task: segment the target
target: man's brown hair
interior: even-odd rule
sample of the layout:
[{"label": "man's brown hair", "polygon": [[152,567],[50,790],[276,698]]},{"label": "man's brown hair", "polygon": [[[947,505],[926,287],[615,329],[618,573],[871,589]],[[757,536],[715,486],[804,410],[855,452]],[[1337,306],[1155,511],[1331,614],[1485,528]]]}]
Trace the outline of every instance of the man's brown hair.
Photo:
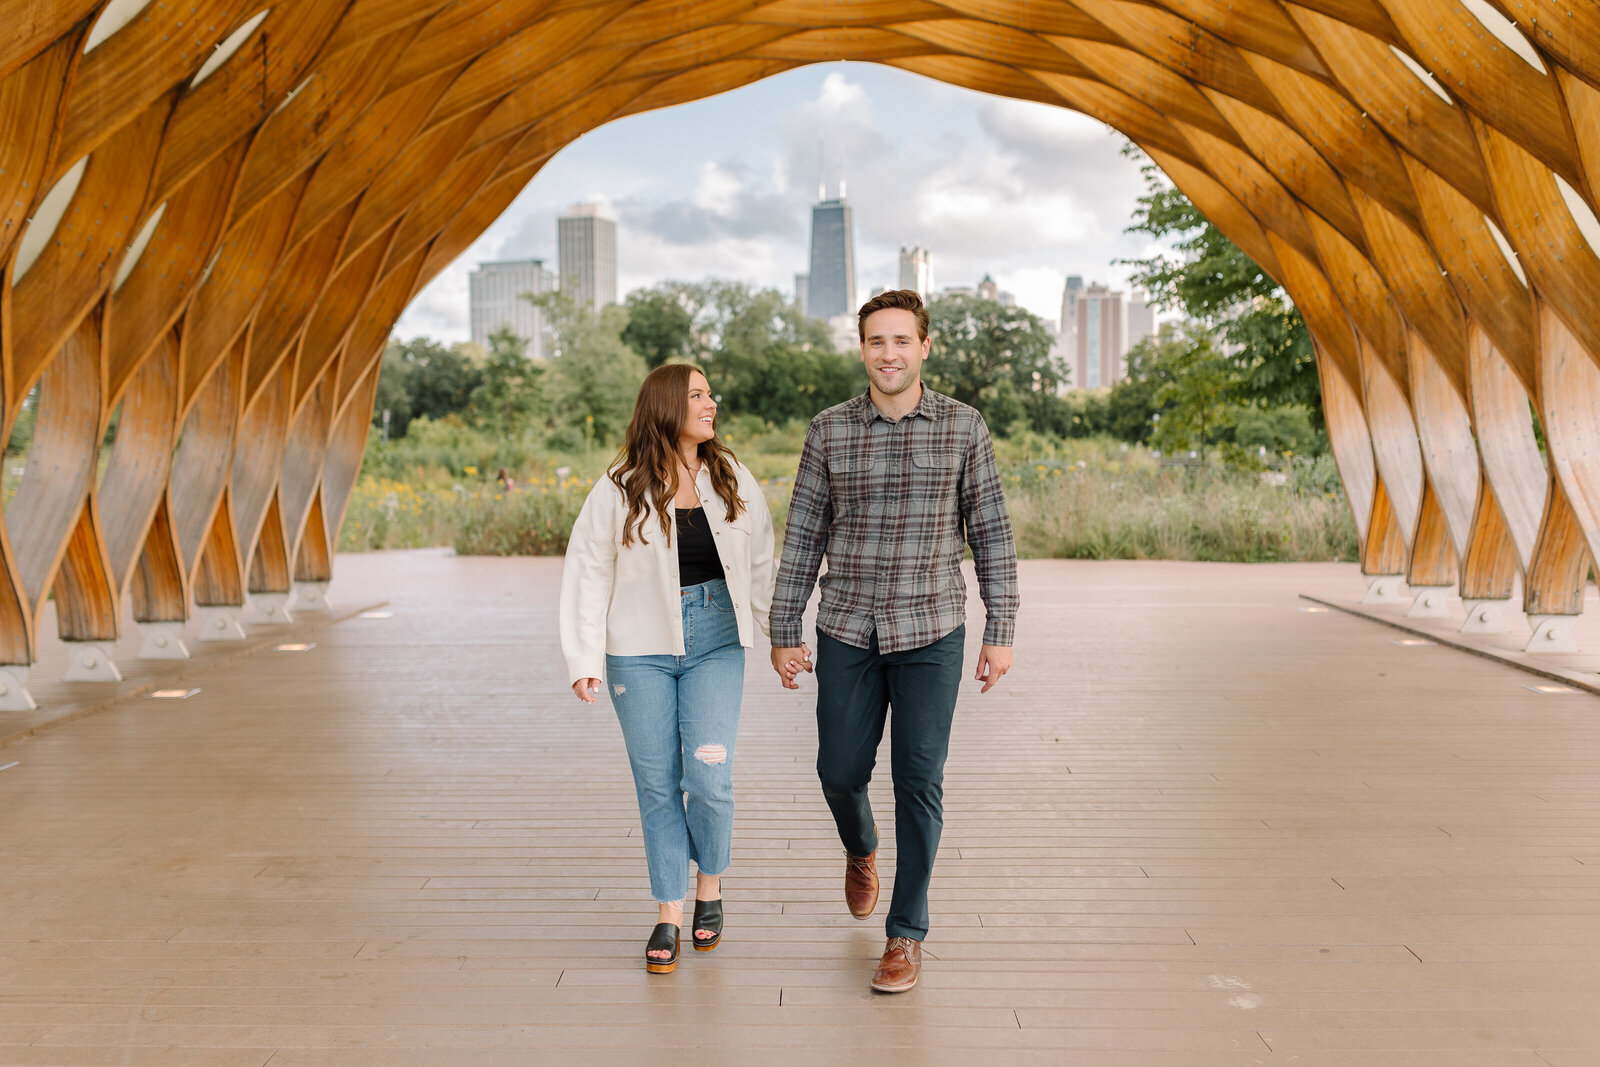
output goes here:
[{"label": "man's brown hair", "polygon": [[911,311],[916,319],[919,342],[928,339],[929,317],[928,312],[919,294],[913,290],[903,289],[886,291],[871,299],[861,306],[858,313],[858,329],[859,339],[864,342],[866,338],[865,323],[868,317],[876,311],[887,309],[900,309]]}]

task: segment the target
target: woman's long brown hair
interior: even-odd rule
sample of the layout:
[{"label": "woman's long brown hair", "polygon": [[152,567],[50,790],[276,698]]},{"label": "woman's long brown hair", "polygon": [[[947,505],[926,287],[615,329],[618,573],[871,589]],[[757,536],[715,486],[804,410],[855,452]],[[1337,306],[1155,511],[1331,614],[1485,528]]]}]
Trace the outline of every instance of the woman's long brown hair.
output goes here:
[{"label": "woman's long brown hair", "polygon": [[[644,531],[649,512],[654,511],[669,545],[672,534],[669,505],[679,488],[679,437],[687,420],[690,379],[700,369],[690,364],[666,364],[651,372],[641,385],[619,455],[608,475],[623,493],[627,503],[622,545],[628,547],[636,535],[641,543],[648,543]],[[733,453],[714,436],[698,446],[698,455],[710,473],[714,490],[725,503],[727,521],[733,522],[746,508],[738,493]]]}]

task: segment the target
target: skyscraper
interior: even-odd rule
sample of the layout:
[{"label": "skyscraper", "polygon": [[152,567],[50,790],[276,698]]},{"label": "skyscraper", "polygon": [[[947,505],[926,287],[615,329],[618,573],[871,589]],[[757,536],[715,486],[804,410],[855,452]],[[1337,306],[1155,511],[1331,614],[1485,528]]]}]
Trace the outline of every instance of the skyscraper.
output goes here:
[{"label": "skyscraper", "polygon": [[1130,350],[1144,339],[1155,334],[1154,308],[1149,304],[1147,294],[1141,290],[1135,290],[1131,296],[1128,307],[1128,332],[1127,343]]},{"label": "skyscraper", "polygon": [[933,284],[930,252],[919,244],[909,247],[901,246],[899,256],[899,288],[912,290],[918,293],[925,302],[933,296]]},{"label": "skyscraper", "polygon": [[[1063,294],[1059,331],[1061,342],[1061,348],[1070,355],[1076,351],[1076,320],[1077,298],[1083,287],[1083,277],[1076,275],[1071,275],[1066,278]],[[1071,383],[1075,386],[1082,386],[1081,380],[1075,380]]]},{"label": "skyscraper", "polygon": [[618,290],[616,239],[616,223],[604,215],[599,204],[578,204],[558,220],[558,233],[560,288],[579,304],[596,310],[617,302]]},{"label": "skyscraper", "polygon": [[482,347],[488,348],[490,335],[505,326],[528,342],[527,355],[531,358],[544,358],[546,353],[542,310],[524,298],[524,294],[536,294],[553,289],[553,279],[540,260],[485,261],[469,274],[469,315],[472,342]]},{"label": "skyscraper", "polygon": [[1110,290],[1103,284],[1095,283],[1077,291],[1074,319],[1076,324],[1076,343],[1068,349],[1071,383],[1074,387],[1093,388],[1112,385],[1126,375],[1129,315],[1124,293]]},{"label": "skyscraper", "polygon": [[795,305],[801,315],[808,315],[809,274],[803,273],[796,273],[794,277],[795,285]]},{"label": "skyscraper", "polygon": [[826,321],[840,315],[853,315],[857,310],[854,264],[852,214],[841,185],[840,196],[835,199],[824,199],[813,206],[809,276],[806,310],[809,316]]}]

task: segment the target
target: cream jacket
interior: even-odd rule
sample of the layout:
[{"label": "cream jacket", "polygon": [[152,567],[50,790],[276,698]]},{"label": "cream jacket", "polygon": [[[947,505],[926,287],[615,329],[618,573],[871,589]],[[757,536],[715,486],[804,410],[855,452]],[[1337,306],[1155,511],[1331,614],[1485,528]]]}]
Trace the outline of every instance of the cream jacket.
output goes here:
[{"label": "cream jacket", "polygon": [[[645,530],[649,543],[622,547],[622,531],[627,508],[622,492],[608,476],[598,480],[585,502],[571,532],[563,574],[560,608],[560,639],[572,684],[586,677],[605,678],[605,655],[684,655],[677,543],[668,544],[657,519],[647,516]],[[752,647],[755,624],[766,634],[775,581],[774,532],[767,504],[758,480],[741,464],[735,463],[738,492],[746,508],[732,524],[726,521],[726,506],[713,488],[709,472],[702,467],[694,485],[708,519],[734,607],[741,646]]]}]

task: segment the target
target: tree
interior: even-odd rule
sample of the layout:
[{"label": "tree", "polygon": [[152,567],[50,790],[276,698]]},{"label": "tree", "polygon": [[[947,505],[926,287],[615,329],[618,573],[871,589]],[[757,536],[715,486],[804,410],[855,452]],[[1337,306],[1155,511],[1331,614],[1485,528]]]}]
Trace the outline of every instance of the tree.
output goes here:
[{"label": "tree", "polygon": [[1027,310],[971,295],[955,295],[938,298],[929,305],[931,352],[924,373],[931,387],[980,410],[998,435],[1009,434],[1012,423],[1022,420],[1039,432],[1062,432],[1066,409],[1056,392],[1066,376],[1050,354],[1054,340],[1042,321]]},{"label": "tree", "polygon": [[1191,449],[1198,450],[1200,465],[1205,466],[1207,446],[1218,443],[1233,423],[1232,392],[1235,372],[1230,358],[1215,347],[1208,329],[1192,324],[1180,329],[1166,329],[1149,354],[1158,371],[1147,376],[1159,380],[1155,398],[1160,407],[1150,441],[1166,453]]},{"label": "tree", "polygon": [[694,286],[683,283],[668,282],[652,288],[636,290],[626,297],[628,324],[621,334],[622,340],[643,357],[651,369],[672,361],[690,360],[696,357],[694,311],[700,303]]},{"label": "tree", "polygon": [[475,425],[501,437],[517,437],[527,432],[540,422],[544,412],[542,378],[545,372],[544,366],[533,362],[526,356],[527,340],[514,334],[508,326],[503,326],[489,337],[490,346],[481,371],[481,381],[471,394],[470,415]]},{"label": "tree", "polygon": [[552,421],[566,443],[607,444],[620,439],[630,417],[638,389],[647,371],[644,359],[620,339],[627,322],[627,310],[614,305],[595,311],[558,292],[539,294],[533,301],[544,310],[554,344],[547,391]]},{"label": "tree", "polygon": [[435,419],[466,410],[481,379],[481,372],[467,356],[465,344],[446,348],[434,339],[419,337],[408,341],[390,340],[381,367],[373,424],[383,426],[383,411],[390,411],[389,433],[392,438],[403,437],[411,420],[422,415]]},{"label": "tree", "polygon": [[776,424],[792,419],[806,419],[862,390],[866,382],[858,359],[834,351],[825,324],[804,316],[775,289],[754,290],[740,283],[716,282],[709,285],[702,313],[703,335],[712,346],[704,363],[708,378],[721,399],[733,412],[752,415]]},{"label": "tree", "polygon": [[742,283],[712,279],[700,283],[670,282],[628,296],[629,311],[643,316],[636,330],[632,320],[622,336],[649,347],[666,361],[684,358],[700,364],[726,411],[777,423],[796,418],[808,419],[821,409],[844,400],[864,388],[865,380],[858,359],[833,351],[826,325],[801,315],[776,289],[754,289]]},{"label": "tree", "polygon": [[[1235,402],[1274,406],[1300,403],[1320,413],[1320,390],[1309,337],[1303,320],[1279,284],[1205,218],[1182,193],[1165,180],[1153,162],[1141,167],[1147,193],[1139,199],[1130,233],[1144,233],[1161,240],[1174,240],[1178,255],[1121,261],[1136,267],[1130,281],[1148,291],[1154,306],[1179,313],[1217,330],[1228,351],[1233,383],[1228,390]],[[1139,152],[1129,144],[1125,152],[1133,156]]]}]

